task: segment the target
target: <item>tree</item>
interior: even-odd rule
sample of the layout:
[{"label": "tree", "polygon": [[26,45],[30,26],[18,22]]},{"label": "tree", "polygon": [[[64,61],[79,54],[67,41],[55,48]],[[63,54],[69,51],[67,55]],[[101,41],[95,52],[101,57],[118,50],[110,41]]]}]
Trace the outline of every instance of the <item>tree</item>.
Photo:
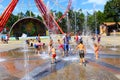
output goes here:
[{"label": "tree", "polygon": [[99,11],[97,11],[96,14],[97,21],[98,25],[103,23],[105,20],[105,16],[103,12]]},{"label": "tree", "polygon": [[85,17],[83,13],[80,12],[82,11],[78,12],[78,15],[77,20],[78,18],[77,23],[78,29],[82,31],[84,23],[84,17]]},{"label": "tree", "polygon": [[43,20],[41,16],[37,15],[37,17],[36,18],[43,22]]},{"label": "tree", "polygon": [[68,14],[70,22],[72,27],[72,31],[76,31],[74,30],[78,31],[82,31],[84,23],[84,14],[83,14],[81,9],[80,9],[77,11],[73,11],[73,9],[70,9],[69,13]]},{"label": "tree", "polygon": [[13,14],[12,13],[6,25],[6,27],[8,30],[6,31],[9,31],[13,24],[18,20],[18,16],[17,16]]},{"label": "tree", "polygon": [[106,16],[105,17],[107,20],[116,22],[116,24],[119,20],[120,22],[120,0],[109,0],[106,4],[104,8],[104,12]]},{"label": "tree", "polygon": [[25,17],[35,17],[35,15],[32,11],[28,11],[25,13]]},{"label": "tree", "polygon": [[[58,22],[58,23],[61,28],[63,31],[63,32],[67,32],[67,30],[66,19],[64,18],[62,19]],[[58,11],[60,12],[55,12],[55,15],[54,16],[56,21],[60,18],[61,18],[63,14],[61,13],[63,12]]]},{"label": "tree", "polygon": [[23,12],[21,12],[17,14],[18,18],[20,18],[20,19],[24,17],[25,16]]}]

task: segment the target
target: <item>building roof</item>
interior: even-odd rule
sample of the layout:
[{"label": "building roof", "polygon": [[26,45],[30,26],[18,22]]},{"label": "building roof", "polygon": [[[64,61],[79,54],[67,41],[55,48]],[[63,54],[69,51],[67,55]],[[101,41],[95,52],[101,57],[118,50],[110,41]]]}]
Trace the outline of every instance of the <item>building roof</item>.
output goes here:
[{"label": "building roof", "polygon": [[[104,24],[108,25],[106,26],[114,25],[116,23],[114,22],[104,22]],[[117,23],[120,25],[120,22]]]}]

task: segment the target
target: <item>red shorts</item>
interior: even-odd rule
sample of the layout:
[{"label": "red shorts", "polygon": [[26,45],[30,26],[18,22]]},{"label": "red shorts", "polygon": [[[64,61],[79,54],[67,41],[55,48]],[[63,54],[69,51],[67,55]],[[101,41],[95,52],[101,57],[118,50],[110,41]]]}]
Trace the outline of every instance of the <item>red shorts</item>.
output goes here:
[{"label": "red shorts", "polygon": [[61,43],[61,45],[59,45],[59,49],[64,49],[64,47]]},{"label": "red shorts", "polygon": [[56,56],[56,54],[52,54],[52,58],[55,58]]}]

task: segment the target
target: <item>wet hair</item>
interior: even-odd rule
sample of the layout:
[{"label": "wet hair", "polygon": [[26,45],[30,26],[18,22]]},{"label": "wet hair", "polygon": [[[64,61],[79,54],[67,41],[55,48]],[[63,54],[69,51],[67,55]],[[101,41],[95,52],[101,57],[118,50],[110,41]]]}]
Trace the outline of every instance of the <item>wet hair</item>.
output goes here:
[{"label": "wet hair", "polygon": [[80,41],[81,44],[83,44],[83,41]]},{"label": "wet hair", "polygon": [[50,47],[52,47],[52,44],[50,44]]},{"label": "wet hair", "polygon": [[60,41],[60,39],[57,40]]},{"label": "wet hair", "polygon": [[39,40],[38,42],[40,43],[42,41]]}]

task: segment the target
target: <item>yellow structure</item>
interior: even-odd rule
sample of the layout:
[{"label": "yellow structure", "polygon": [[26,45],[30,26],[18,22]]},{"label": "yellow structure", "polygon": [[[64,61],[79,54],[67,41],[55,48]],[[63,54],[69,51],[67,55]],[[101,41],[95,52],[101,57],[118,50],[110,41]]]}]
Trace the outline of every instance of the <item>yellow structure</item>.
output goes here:
[{"label": "yellow structure", "polygon": [[107,26],[103,24],[101,24],[100,27],[100,33],[101,35],[105,35],[106,37],[107,33]]},{"label": "yellow structure", "polygon": [[[101,35],[105,35],[105,36],[109,34],[108,28],[111,27],[111,29],[114,29],[114,27],[116,27],[116,26],[113,26],[117,24],[115,22],[104,22],[103,24],[101,24],[99,28],[100,28],[100,33]],[[117,23],[120,25],[120,22]],[[113,28],[112,27],[113,27]],[[111,31],[112,31],[112,30]],[[112,32],[111,33],[112,33]]]}]

